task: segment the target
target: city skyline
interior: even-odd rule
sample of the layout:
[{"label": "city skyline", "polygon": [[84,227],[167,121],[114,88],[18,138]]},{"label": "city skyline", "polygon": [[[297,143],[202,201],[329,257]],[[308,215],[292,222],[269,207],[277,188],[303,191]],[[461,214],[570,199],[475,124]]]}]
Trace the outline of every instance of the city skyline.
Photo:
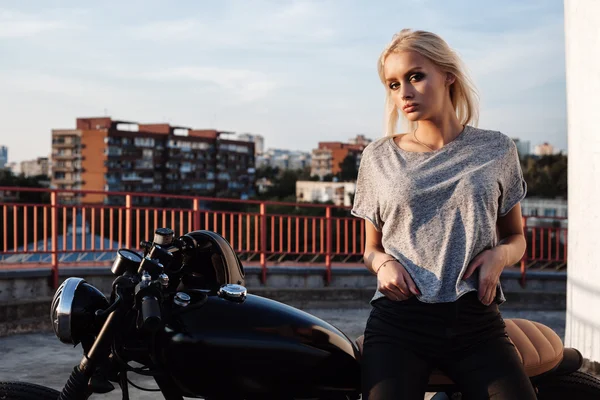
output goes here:
[{"label": "city skyline", "polygon": [[65,1],[59,9],[39,2],[6,2],[0,9],[0,50],[5,56],[0,66],[1,107],[5,115],[2,144],[9,147],[9,163],[32,159],[50,154],[51,129],[69,128],[74,118],[108,115],[114,118],[263,135],[266,147],[310,151],[320,141],[344,141],[360,133],[375,139],[383,134],[383,90],[375,69],[376,58],[395,32],[404,27],[431,30],[441,35],[464,58],[481,96],[480,128],[493,129],[535,144],[546,142],[567,151],[565,95],[563,10],[561,1],[493,2],[463,1],[451,2],[423,0],[383,2],[374,7],[358,1],[292,2],[256,1],[249,10],[243,2],[231,1],[202,4],[181,1],[175,9],[162,2],[105,3],[84,8],[78,3]]}]

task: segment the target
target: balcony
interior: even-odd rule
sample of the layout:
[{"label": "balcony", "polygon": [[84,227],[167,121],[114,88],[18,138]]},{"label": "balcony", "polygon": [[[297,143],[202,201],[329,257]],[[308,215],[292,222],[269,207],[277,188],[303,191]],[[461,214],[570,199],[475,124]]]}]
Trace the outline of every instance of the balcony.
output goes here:
[{"label": "balcony", "polygon": [[118,184],[120,181],[118,177],[113,176],[109,176],[105,175],[105,180],[107,184]]},{"label": "balcony", "polygon": [[104,154],[110,157],[122,156],[123,150],[119,147],[114,146],[110,146],[106,148]]},{"label": "balcony", "polygon": [[76,169],[72,166],[68,165],[54,165],[52,168],[53,171],[58,172],[74,172],[75,170]]},{"label": "balcony", "polygon": [[135,163],[135,169],[138,170],[154,170],[154,166],[153,162],[144,160],[137,160]]},{"label": "balcony", "polygon": [[77,181],[71,178],[67,178],[66,177],[62,178],[52,178],[51,181],[52,185],[56,185],[56,186],[60,185],[64,185],[71,186],[79,183],[81,181]]},{"label": "balcony", "polygon": [[131,174],[123,174],[121,177],[121,181],[140,181],[142,178],[138,175],[134,173],[129,173]]},{"label": "balcony", "polygon": [[74,142],[58,142],[56,143],[52,143],[52,148],[62,148],[60,149],[68,148],[72,148],[79,147],[80,145],[80,143]]},{"label": "balcony", "polygon": [[105,185],[105,191],[113,191],[111,192],[118,191],[123,191],[124,189],[124,185],[120,184],[107,184],[109,185]]},{"label": "balcony", "polygon": [[72,160],[78,158],[79,158],[80,155],[76,153],[54,153],[52,156],[53,159],[60,160]]}]

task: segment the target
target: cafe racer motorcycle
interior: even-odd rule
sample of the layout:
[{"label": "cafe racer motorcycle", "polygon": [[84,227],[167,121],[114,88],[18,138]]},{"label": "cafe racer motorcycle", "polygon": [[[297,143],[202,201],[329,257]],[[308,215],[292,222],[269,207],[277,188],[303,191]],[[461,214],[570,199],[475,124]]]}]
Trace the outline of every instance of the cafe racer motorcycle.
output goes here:
[{"label": "cafe racer motorcycle", "polygon": [[[119,385],[124,399],[129,399],[130,381],[127,375],[134,373],[153,377],[158,387],[156,399],[181,400],[185,397],[219,400],[315,399],[326,400],[360,399],[360,366],[362,337],[354,341],[336,327],[310,314],[276,301],[246,293],[243,265],[228,242],[216,232],[201,230],[190,232],[176,238],[171,228],[156,229],[152,242],[141,242],[142,254],[129,249],[119,249],[111,269],[115,277],[109,297],[81,278],[70,277],[61,284],[54,295],[50,312],[54,332],[61,342],[73,345],[81,344],[83,355],[60,392],[35,384],[20,382],[0,382],[0,399],[21,400],[74,400],[101,397]],[[600,399],[600,381],[581,371],[582,356],[576,349],[564,348],[560,338],[549,328],[536,322],[520,319],[506,319],[507,331],[517,348],[540,399]],[[437,392],[435,399],[460,398],[459,388],[441,372],[435,370],[429,380],[429,391]]]}]

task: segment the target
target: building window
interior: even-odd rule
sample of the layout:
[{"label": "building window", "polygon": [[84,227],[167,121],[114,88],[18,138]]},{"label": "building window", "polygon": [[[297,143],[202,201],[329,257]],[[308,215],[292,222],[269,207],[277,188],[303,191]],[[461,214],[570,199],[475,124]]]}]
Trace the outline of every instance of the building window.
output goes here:
[{"label": "building window", "polygon": [[152,159],[154,154],[152,149],[144,149],[143,152],[142,157],[148,159]]},{"label": "building window", "polygon": [[106,155],[111,156],[118,156],[122,155],[122,150],[120,147],[114,146],[108,146],[106,149]]},{"label": "building window", "polygon": [[143,160],[136,160],[135,163],[135,167],[138,169],[152,169],[155,167],[154,166],[151,160],[147,160],[141,159]]},{"label": "building window", "polygon": [[153,138],[149,138],[137,137],[134,140],[134,142],[135,146],[140,147],[154,147],[155,142]]}]

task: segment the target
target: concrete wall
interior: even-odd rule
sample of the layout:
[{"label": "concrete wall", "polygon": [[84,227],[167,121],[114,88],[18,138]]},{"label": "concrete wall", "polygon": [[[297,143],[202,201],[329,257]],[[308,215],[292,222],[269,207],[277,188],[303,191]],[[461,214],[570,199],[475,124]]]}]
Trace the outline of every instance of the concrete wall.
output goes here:
[{"label": "concrete wall", "polygon": [[568,260],[566,345],[578,348],[591,362],[600,362],[600,264],[598,260],[598,251],[600,240],[600,150],[600,131],[598,127],[598,111],[600,107],[600,0],[565,0],[565,28],[567,96],[568,134],[569,225],[568,240],[569,245]]},{"label": "concrete wall", "polygon": [[[261,269],[256,267],[245,267],[246,285],[250,293],[285,293],[286,298],[295,296],[299,298],[308,291],[321,294],[323,300],[335,301],[346,298],[356,291],[364,292],[367,297],[363,305],[368,307],[368,301],[374,293],[376,286],[376,278],[364,268],[340,267],[333,269],[331,283],[326,286],[325,277],[326,269],[322,267],[270,267],[264,284],[260,281]],[[502,306],[512,308],[565,309],[564,299],[566,291],[566,274],[558,272],[531,271],[528,275],[527,285],[524,289],[519,285],[520,275],[518,271],[507,270],[502,273],[501,281],[508,301]],[[50,268],[38,268],[40,269],[8,270],[0,271],[0,304],[8,304],[30,300],[46,299],[53,296],[54,290],[49,286],[51,274]],[[71,276],[81,277],[107,294],[110,292],[114,277],[108,268],[92,267],[71,267],[61,269],[59,283]],[[530,304],[522,304],[523,296],[539,296],[543,295],[550,296],[551,302],[543,302],[535,301]]]},{"label": "concrete wall", "polygon": [[[266,297],[302,309],[331,308],[335,309],[350,308],[355,309],[368,308],[376,286],[376,279],[364,268],[335,268],[332,272],[331,285],[325,286],[325,267],[285,267],[270,267],[266,284],[260,283],[261,269],[256,267],[246,267],[246,285],[250,294]],[[18,270],[0,270],[0,337],[7,334],[45,329],[50,329],[49,318],[50,303],[54,292],[50,285],[51,272],[49,268]],[[559,272],[530,271],[526,288],[519,285],[520,273],[514,270],[504,272],[501,278],[507,300],[500,308],[504,311],[522,311],[531,310],[564,311],[566,307],[566,274]],[[114,278],[108,268],[88,267],[65,268],[61,269],[59,283],[70,276],[81,277],[108,295]]]}]

